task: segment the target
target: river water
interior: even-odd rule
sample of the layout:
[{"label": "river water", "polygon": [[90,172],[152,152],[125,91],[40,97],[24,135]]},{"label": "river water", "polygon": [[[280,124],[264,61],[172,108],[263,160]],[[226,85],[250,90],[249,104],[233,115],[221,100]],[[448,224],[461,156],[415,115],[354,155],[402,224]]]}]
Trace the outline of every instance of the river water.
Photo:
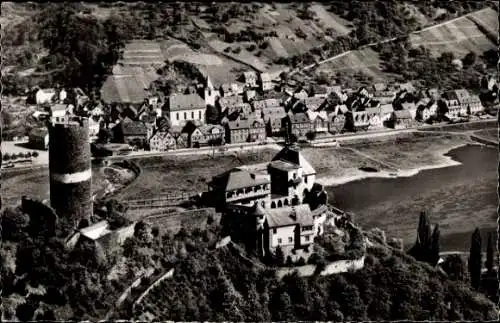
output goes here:
[{"label": "river water", "polygon": [[336,186],[327,187],[330,201],[337,207],[355,213],[355,220],[365,229],[378,227],[386,231],[387,235],[403,239],[407,249],[415,242],[419,213],[423,210],[427,211],[433,224],[438,223],[441,231],[441,250],[469,250],[470,236],[475,227],[479,227],[483,235],[483,245],[486,245],[486,233],[491,232],[496,233],[498,168],[498,149],[475,145],[468,145],[450,151],[447,155],[462,164],[459,165],[434,169],[424,170],[411,177],[391,178],[368,178]]}]

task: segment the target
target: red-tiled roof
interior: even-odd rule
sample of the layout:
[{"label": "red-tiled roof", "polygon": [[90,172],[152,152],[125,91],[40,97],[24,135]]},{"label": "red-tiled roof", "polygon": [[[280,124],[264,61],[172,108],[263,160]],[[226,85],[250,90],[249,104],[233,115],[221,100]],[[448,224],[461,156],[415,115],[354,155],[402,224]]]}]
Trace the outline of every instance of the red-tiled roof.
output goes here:
[{"label": "red-tiled roof", "polygon": [[313,217],[312,213],[308,204],[302,204],[296,206],[279,208],[275,209],[268,209],[264,211],[268,214],[266,217],[269,228],[273,228],[298,224],[303,225],[313,225]]}]

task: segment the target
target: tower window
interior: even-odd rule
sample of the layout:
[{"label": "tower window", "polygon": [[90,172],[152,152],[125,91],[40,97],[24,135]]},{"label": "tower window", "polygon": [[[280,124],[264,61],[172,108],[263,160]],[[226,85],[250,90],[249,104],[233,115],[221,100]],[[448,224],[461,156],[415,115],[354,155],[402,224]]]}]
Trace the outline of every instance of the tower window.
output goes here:
[{"label": "tower window", "polygon": [[177,111],[176,115],[176,119],[179,120],[179,114]]},{"label": "tower window", "polygon": [[188,119],[187,118],[187,114],[188,113],[184,112],[184,120]]},{"label": "tower window", "polygon": [[199,115],[198,119],[200,119],[201,121],[202,117],[202,113],[203,112],[199,111]]},{"label": "tower window", "polygon": [[191,112],[191,119],[194,119],[194,112]]},{"label": "tower window", "polygon": [[288,240],[289,243],[292,243],[293,241],[293,237],[289,237]]},{"label": "tower window", "polygon": [[282,239],[280,238],[278,238],[277,242],[279,243],[277,244],[282,244]]}]

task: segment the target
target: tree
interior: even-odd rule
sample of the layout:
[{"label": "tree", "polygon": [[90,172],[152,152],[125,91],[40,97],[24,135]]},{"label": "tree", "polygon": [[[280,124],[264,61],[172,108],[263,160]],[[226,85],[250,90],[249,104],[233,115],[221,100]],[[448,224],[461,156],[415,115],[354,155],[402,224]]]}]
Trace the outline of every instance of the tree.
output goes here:
[{"label": "tree", "polygon": [[482,247],[482,242],[479,228],[476,228],[472,235],[471,240],[471,244],[469,258],[469,270],[471,285],[477,291],[480,285],[481,276],[482,254],[481,255]]},{"label": "tree", "polygon": [[432,235],[430,258],[430,264],[434,266],[437,265],[438,262],[440,258],[439,252],[440,254],[440,244],[439,246],[440,240],[440,235],[439,226],[440,225],[436,224]]},{"label": "tree", "polygon": [[19,209],[5,208],[2,213],[1,216],[2,238],[6,240],[20,241],[26,237],[26,230],[29,224],[30,220],[29,216],[25,214]]},{"label": "tree", "polygon": [[275,255],[275,261],[277,265],[282,266],[284,263],[285,265],[285,256],[283,251],[280,245],[276,248]]},{"label": "tree", "polygon": [[489,273],[492,273],[493,271],[494,259],[494,255],[493,236],[491,232],[489,233],[488,234],[487,246],[486,255],[486,261],[485,266]]},{"label": "tree", "polygon": [[451,255],[447,257],[446,258],[441,266],[451,280],[462,281],[464,280],[465,276],[466,269],[465,268],[465,263],[461,256],[459,255]]},{"label": "tree", "polygon": [[2,159],[5,161],[9,161],[11,157],[11,155],[7,153],[6,153],[2,155]]},{"label": "tree", "polygon": [[477,56],[475,53],[476,52],[469,52],[464,58],[462,62],[463,62],[463,66],[467,68],[468,67],[472,66],[475,63]]},{"label": "tree", "polygon": [[219,122],[219,116],[220,118],[219,112],[217,108],[211,105],[208,105],[206,111],[207,123],[212,124],[218,124]]},{"label": "tree", "polygon": [[40,155],[39,154],[37,151],[33,151],[32,154],[33,157],[36,158]]},{"label": "tree", "polygon": [[428,261],[430,257],[429,258],[429,254],[431,249],[431,225],[428,216],[424,210],[420,214],[419,222],[417,232],[417,238],[414,246],[410,249],[409,254],[413,256],[416,260],[423,261]]},{"label": "tree", "polygon": [[309,141],[313,141],[316,137],[316,133],[314,131],[310,131],[306,133],[306,137]]}]

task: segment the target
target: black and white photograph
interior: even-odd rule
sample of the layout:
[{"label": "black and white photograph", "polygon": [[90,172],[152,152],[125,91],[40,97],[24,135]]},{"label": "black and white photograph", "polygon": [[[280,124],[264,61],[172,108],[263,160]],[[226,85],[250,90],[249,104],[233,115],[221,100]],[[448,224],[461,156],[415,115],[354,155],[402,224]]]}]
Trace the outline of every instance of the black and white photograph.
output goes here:
[{"label": "black and white photograph", "polygon": [[0,283],[2,322],[42,321],[131,322],[236,322],[499,321],[499,104],[499,1],[410,0],[288,1],[235,2],[217,1],[1,2]]}]

